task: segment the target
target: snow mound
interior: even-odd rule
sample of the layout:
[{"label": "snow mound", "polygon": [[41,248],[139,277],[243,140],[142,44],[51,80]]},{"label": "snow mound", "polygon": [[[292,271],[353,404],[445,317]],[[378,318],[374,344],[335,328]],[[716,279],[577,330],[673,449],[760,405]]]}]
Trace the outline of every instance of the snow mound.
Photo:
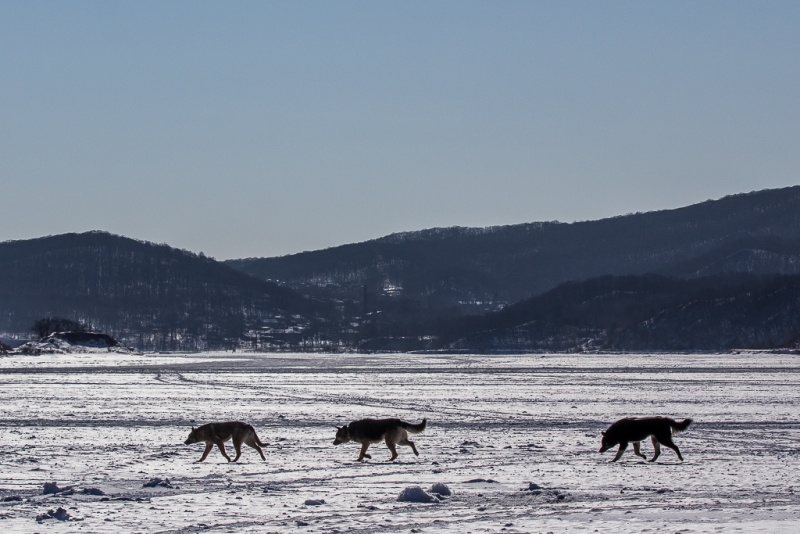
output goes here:
[{"label": "snow mound", "polygon": [[151,488],[160,487],[169,488],[173,488],[172,484],[170,483],[169,479],[162,479],[155,477],[143,484],[142,488]]},{"label": "snow mound", "polygon": [[58,507],[57,510],[50,510],[46,513],[40,514],[36,516],[36,521],[40,523],[46,520],[53,519],[60,521],[82,521],[83,519],[74,517],[69,514],[67,510],[62,507]]},{"label": "snow mound", "polygon": [[419,486],[411,486],[402,490],[398,497],[398,501],[403,502],[430,503],[439,501],[435,497],[426,492]]},{"label": "snow mound", "polygon": [[440,496],[451,496],[452,492],[446,484],[442,483],[436,483],[431,486],[430,493],[434,494],[438,494]]},{"label": "snow mound", "polygon": [[65,488],[60,488],[56,482],[48,482],[43,484],[43,495],[56,494],[67,492],[72,489],[72,485]]},{"label": "snow mound", "polygon": [[9,352],[20,354],[33,355],[104,352],[115,352],[128,353],[132,351],[122,345],[114,338],[105,334],[92,332],[61,332],[52,334],[46,338],[39,341],[28,341]]},{"label": "snow mound", "polygon": [[551,502],[560,502],[568,499],[570,494],[558,490],[545,488],[535,483],[529,483],[529,487],[522,490],[526,492],[530,495],[540,497]]}]

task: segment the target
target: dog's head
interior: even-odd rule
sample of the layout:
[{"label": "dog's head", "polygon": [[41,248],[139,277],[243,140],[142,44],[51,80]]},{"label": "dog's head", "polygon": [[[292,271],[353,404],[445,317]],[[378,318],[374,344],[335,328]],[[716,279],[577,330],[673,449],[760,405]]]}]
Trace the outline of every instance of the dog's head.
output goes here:
[{"label": "dog's head", "polygon": [[336,427],[337,429],[335,439],[333,442],[334,445],[338,445],[342,443],[348,443],[351,439],[350,437],[348,425],[344,425],[343,427]]},{"label": "dog's head", "polygon": [[185,444],[189,445],[190,444],[196,443],[200,440],[197,435],[197,431],[193,426],[188,437],[185,442]]},{"label": "dog's head", "polygon": [[617,444],[617,440],[607,434],[605,430],[601,432],[602,436],[601,447],[599,451],[601,454],[612,447]]}]

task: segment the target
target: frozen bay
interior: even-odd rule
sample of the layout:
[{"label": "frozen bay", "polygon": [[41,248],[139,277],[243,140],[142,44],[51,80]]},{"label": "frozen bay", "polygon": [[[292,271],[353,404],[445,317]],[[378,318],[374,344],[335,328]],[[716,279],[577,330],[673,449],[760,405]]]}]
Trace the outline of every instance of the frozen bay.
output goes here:
[{"label": "frozen bay", "polygon": [[[12,532],[601,532],[623,532],[796,532],[800,526],[800,417],[800,357],[790,354],[756,353],[704,355],[625,354],[492,356],[391,354],[354,355],[212,353],[164,355],[79,354],[0,357],[0,498],[21,497],[0,504],[0,527]],[[686,460],[665,449],[656,464],[646,463],[628,451],[617,464],[608,463],[614,451],[599,455],[600,431],[621,417],[649,415],[696,419],[689,430],[674,437]],[[386,463],[390,453],[383,444],[371,446],[372,461],[357,464],[357,444],[332,445],[336,426],[363,417],[400,417],[413,423],[428,417],[428,429],[414,438],[421,456],[402,446],[396,463]],[[250,422],[266,446],[266,462],[245,445],[239,464],[228,464],[216,449],[199,465],[203,445],[182,445],[192,425],[234,419]],[[397,503],[397,495],[409,485],[430,488],[433,483],[446,483],[454,494],[438,503]],[[37,516],[60,506],[80,521],[36,520]],[[41,495],[44,482],[74,487],[75,494]],[[143,488],[144,483],[154,478],[168,479],[173,487]],[[98,488],[104,495],[83,495],[86,488]],[[324,500],[324,505],[304,505],[305,500]],[[643,442],[643,451],[650,457],[653,447]]]}]

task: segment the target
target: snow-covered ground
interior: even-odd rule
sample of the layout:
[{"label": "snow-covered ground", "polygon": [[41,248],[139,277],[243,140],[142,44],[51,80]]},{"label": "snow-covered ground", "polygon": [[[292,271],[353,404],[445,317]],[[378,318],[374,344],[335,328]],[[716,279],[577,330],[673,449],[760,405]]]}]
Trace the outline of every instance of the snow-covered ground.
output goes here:
[{"label": "snow-covered ground", "polygon": [[[406,355],[264,355],[220,353],[197,355],[125,355],[111,353],[0,357],[0,502],[0,517],[0,528],[8,532],[727,532],[800,532],[800,417],[800,356],[787,354],[503,356]],[[599,455],[600,431],[615,420],[628,415],[663,415],[695,418],[695,425],[675,438],[687,461],[682,463],[666,448],[656,464],[645,463],[628,451],[618,464],[609,463],[614,451]],[[336,426],[366,416],[396,416],[415,423],[427,416],[428,429],[414,438],[421,456],[399,446],[399,460],[388,464],[389,451],[382,445],[371,446],[372,460],[356,464],[357,444],[332,445]],[[216,449],[199,465],[202,445],[183,446],[191,425],[235,419],[252,423],[265,443],[266,462],[245,445],[240,463],[228,464]],[[397,502],[398,495],[410,485],[429,490],[434,483],[446,483],[453,496],[429,504]],[[46,481],[73,488],[74,493],[41,495]],[[36,518],[60,507],[75,521]],[[169,479],[171,487],[142,487],[152,478]],[[92,487],[105,495],[83,494]]]}]

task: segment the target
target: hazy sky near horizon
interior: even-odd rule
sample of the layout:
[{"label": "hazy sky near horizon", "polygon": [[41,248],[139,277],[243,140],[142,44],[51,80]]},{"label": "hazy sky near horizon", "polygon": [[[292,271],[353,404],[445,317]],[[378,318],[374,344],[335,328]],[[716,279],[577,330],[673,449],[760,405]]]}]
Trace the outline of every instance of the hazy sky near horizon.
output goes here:
[{"label": "hazy sky near horizon", "polygon": [[3,1],[0,11],[0,241],[98,229],[227,258],[277,255],[365,240],[395,232],[442,226],[487,226],[546,220],[583,220],[685,205],[738,192],[800,184],[800,2],[459,2],[67,2]]}]

